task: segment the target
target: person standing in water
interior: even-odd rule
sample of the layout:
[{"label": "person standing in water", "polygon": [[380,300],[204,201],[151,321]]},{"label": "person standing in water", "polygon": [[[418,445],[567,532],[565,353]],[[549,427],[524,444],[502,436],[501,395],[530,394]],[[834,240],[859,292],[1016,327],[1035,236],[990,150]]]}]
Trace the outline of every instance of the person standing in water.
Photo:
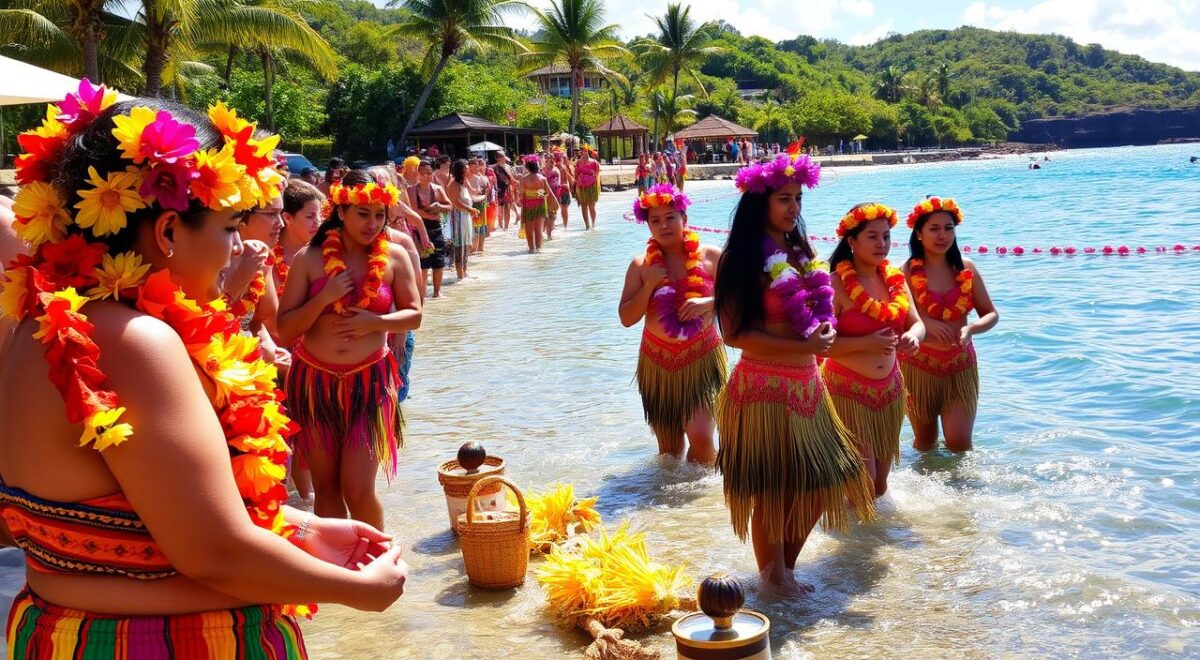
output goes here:
[{"label": "person standing in water", "polygon": [[725,349],[713,323],[712,283],[720,253],[719,248],[701,245],[698,233],[687,228],[688,197],[672,185],[657,185],[634,201],[633,212],[636,218],[647,225],[651,234],[645,253],[634,257],[627,270],[618,314],[625,328],[645,319],[637,371],[637,380],[646,419],[657,437],[659,452],[682,458],[686,445],[688,461],[709,465],[716,459],[714,440],[716,399],[728,376]]},{"label": "person standing in water", "polygon": [[375,490],[376,475],[382,465],[389,479],[396,474],[398,449],[403,445],[403,418],[397,398],[401,385],[397,360],[388,346],[387,335],[418,329],[423,311],[409,252],[387,240],[388,210],[398,204],[400,192],[392,186],[379,187],[364,170],[351,170],[331,192],[332,212],[293,263],[280,308],[278,327],[281,341],[294,344],[293,365],[285,382],[289,409],[300,430],[295,439],[295,453],[311,470],[315,495],[314,511],[329,517],[349,517],[383,528],[383,509]]},{"label": "person standing in water", "polygon": [[526,174],[517,179],[517,196],[521,204],[521,218],[529,253],[533,254],[542,251],[543,224],[555,217],[558,202],[546,177],[539,174],[540,162],[536,155],[531,155],[525,158]]},{"label": "person standing in water", "polygon": [[446,243],[442,226],[441,218],[451,210],[450,203],[441,187],[433,183],[433,167],[428,160],[421,162],[418,168],[418,183],[408,188],[407,193],[410,205],[422,219],[433,250],[422,253],[420,263],[422,278],[422,288],[427,287],[432,277],[432,298],[440,298],[446,258]]},{"label": "person standing in water", "polygon": [[595,207],[600,194],[600,162],[594,158],[592,148],[586,144],[582,150],[580,161],[576,167],[576,195],[581,209],[581,213],[586,229],[594,229],[596,224],[596,212]]},{"label": "person standing in water", "polygon": [[[973,337],[992,329],[999,322],[999,314],[990,297],[976,264],[962,256],[956,240],[958,227],[963,221],[962,210],[953,199],[930,197],[916,206],[907,219],[910,229],[910,257],[904,266],[904,272],[927,331],[926,337],[915,354],[901,356],[901,367],[907,392],[907,414],[914,431],[914,449],[927,452],[937,447],[939,420],[949,450],[964,451],[971,449],[979,392],[978,364]],[[973,308],[979,318],[971,322],[968,317]]]},{"label": "person standing in water", "polygon": [[873,482],[876,499],[885,493],[891,466],[899,463],[901,426],[904,418],[904,386],[896,353],[914,354],[925,333],[924,326],[912,304],[904,274],[889,265],[887,258],[892,244],[891,231],[898,219],[896,210],[882,204],[871,203],[854,206],[841,220],[836,230],[839,241],[830,259],[838,334],[822,365],[822,377],[840,419],[853,434]]},{"label": "person standing in water", "polygon": [[863,520],[874,517],[873,488],[850,432],[838,421],[815,360],[828,351],[836,339],[829,273],[819,268],[800,215],[802,187],[814,187],[819,181],[820,166],[803,155],[790,153],[740,169],[735,182],[742,195],[734,213],[730,234],[718,266],[715,285],[715,309],[725,343],[743,353],[718,401],[717,414],[720,445],[717,462],[735,533],[743,541],[750,537],[764,588],[794,598],[813,589],[796,581],[793,572],[799,555],[813,527],[823,518],[826,528],[848,529],[847,506]]}]

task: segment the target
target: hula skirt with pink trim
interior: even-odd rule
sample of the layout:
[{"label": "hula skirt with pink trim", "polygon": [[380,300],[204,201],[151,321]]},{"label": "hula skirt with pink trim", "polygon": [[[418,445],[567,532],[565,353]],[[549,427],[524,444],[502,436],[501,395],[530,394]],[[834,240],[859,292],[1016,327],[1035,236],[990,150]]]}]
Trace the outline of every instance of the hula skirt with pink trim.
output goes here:
[{"label": "hula skirt with pink trim", "polygon": [[936,423],[940,415],[955,408],[973,413],[977,410],[979,387],[979,377],[977,357],[973,342],[964,346],[959,346],[948,349],[937,349],[922,344],[914,355],[900,354],[900,368],[903,374],[907,395],[906,409],[911,422],[925,424]]},{"label": "hula skirt with pink trim", "polygon": [[163,616],[126,616],[99,614],[61,607],[46,602],[26,587],[15,598],[8,617],[7,630],[8,657],[32,660],[106,659],[111,660],[221,660],[233,658],[257,658],[265,660],[305,660],[308,656],[300,629],[295,619],[270,606],[252,606],[235,609]]},{"label": "hula skirt with pink trim", "polygon": [[833,360],[827,359],[822,362],[822,376],[840,421],[848,428],[857,441],[859,449],[863,456],[887,463],[899,463],[901,428],[904,416],[904,383],[898,364],[894,363],[890,374],[882,379],[871,379],[845,367]]},{"label": "hula skirt with pink trim", "polygon": [[821,517],[825,527],[843,530],[849,526],[848,505],[863,521],[874,517],[873,488],[850,432],[838,421],[816,365],[790,365],[742,358],[735,367],[718,401],[717,419],[720,443],[717,465],[723,476],[725,497],[735,532],[743,541],[749,536],[751,511],[761,510],[768,542],[777,543],[803,536]]},{"label": "hula skirt with pink trim", "polygon": [[682,436],[687,422],[698,412],[714,413],[718,394],[728,378],[728,367],[723,343],[715,327],[711,326],[684,342],[669,342],[647,331],[643,333],[636,375],[638,387],[642,400],[646,421],[657,434]]},{"label": "hula skirt with pink trim", "polygon": [[286,381],[288,413],[301,429],[293,439],[293,448],[298,458],[305,463],[309,454],[316,449],[330,455],[338,455],[342,450],[367,448],[379,462],[390,479],[397,472],[398,448],[403,447],[404,419],[397,398],[402,385],[396,358],[386,346],[360,364],[334,365],[320,362],[305,350],[303,343],[296,343],[293,362]]}]

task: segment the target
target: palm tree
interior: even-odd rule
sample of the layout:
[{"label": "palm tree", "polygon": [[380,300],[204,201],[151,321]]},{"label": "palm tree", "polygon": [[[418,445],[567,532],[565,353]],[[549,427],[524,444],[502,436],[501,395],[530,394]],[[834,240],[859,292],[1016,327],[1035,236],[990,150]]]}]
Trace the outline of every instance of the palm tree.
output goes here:
[{"label": "palm tree", "polygon": [[[264,2],[259,5],[250,5],[238,0],[143,0],[134,22],[140,29],[145,50],[144,72],[146,96],[158,96],[162,90],[164,75],[185,70],[184,62],[208,51],[224,52],[229,45],[236,44],[289,50],[311,63],[320,75],[331,76],[336,70],[335,56],[329,46],[296,10],[278,2]],[[268,76],[268,96],[273,68],[270,62],[264,62],[264,75]]]},{"label": "palm tree", "polygon": [[768,98],[759,108],[759,114],[752,127],[768,141],[786,143],[793,129],[785,108],[772,98]]},{"label": "palm tree", "polygon": [[672,81],[672,95],[678,95],[679,73],[686,73],[692,76],[702,95],[708,95],[696,69],[710,56],[721,53],[723,48],[709,45],[716,30],[716,24],[711,22],[698,25],[690,18],[690,6],[684,7],[677,3],[668,4],[667,11],[663,16],[653,17],[659,31],[656,39],[643,41],[640,48],[645,70],[649,73],[653,84],[663,84],[669,77]]},{"label": "palm tree", "polygon": [[396,35],[416,39],[428,45],[423,64],[428,80],[400,136],[400,146],[404,145],[408,135],[421,114],[439,76],[449,60],[460,53],[481,51],[487,47],[507,47],[522,51],[526,49],[516,38],[513,31],[502,24],[502,14],[525,5],[517,0],[389,0],[389,7],[400,3],[409,13],[409,19],[395,28]]},{"label": "palm tree", "polygon": [[942,104],[942,100],[937,90],[938,82],[934,76],[927,76],[914,73],[912,74],[913,82],[907,86],[913,93],[916,100],[930,110],[936,112]]},{"label": "palm tree", "polygon": [[695,118],[698,113],[689,107],[695,99],[693,95],[678,96],[665,89],[660,88],[654,90],[650,96],[650,107],[647,113],[653,121],[653,141],[657,148],[659,141],[659,125],[661,121],[663,128],[663,135],[669,135],[675,132],[676,128],[692,123],[688,120]]},{"label": "palm tree", "polygon": [[876,92],[876,97],[891,103],[898,103],[900,100],[905,87],[904,80],[904,72],[898,67],[894,65],[890,65],[880,72],[875,86]]},{"label": "palm tree", "polygon": [[112,11],[119,3],[112,0],[8,0],[0,3],[0,32],[9,43],[0,43],[0,52],[18,59],[72,76],[83,76],[95,82],[118,82],[128,86],[139,77],[135,70],[109,49],[99,49],[100,41],[107,43],[110,31],[129,21]]},{"label": "palm tree", "polygon": [[936,82],[937,93],[944,102],[949,103],[950,95],[950,79],[955,75],[951,72],[949,63],[943,62],[935,68],[933,76]]},{"label": "palm tree", "polygon": [[539,24],[539,32],[531,42],[532,49],[521,55],[524,69],[529,70],[555,64],[565,64],[570,71],[572,104],[569,132],[575,134],[579,113],[579,94],[585,72],[595,72],[607,78],[615,78],[621,75],[605,67],[604,57],[631,53],[619,43],[617,36],[618,24],[603,25],[604,9],[602,0],[552,0],[548,11],[533,9]]}]

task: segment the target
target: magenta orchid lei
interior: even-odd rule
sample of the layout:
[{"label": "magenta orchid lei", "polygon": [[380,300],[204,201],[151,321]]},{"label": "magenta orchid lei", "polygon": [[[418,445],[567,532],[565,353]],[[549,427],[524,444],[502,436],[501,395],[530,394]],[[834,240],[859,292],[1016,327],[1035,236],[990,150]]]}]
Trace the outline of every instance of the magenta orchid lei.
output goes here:
[{"label": "magenta orchid lei", "polygon": [[[763,246],[765,257],[764,271],[770,276],[769,288],[775,291],[782,299],[785,312],[794,335],[807,340],[821,323],[828,323],[836,328],[836,318],[833,307],[833,290],[829,273],[821,268],[819,263],[800,256],[800,270],[793,266],[788,260],[788,254],[770,238],[766,237]],[[797,246],[794,251],[800,251]]]}]

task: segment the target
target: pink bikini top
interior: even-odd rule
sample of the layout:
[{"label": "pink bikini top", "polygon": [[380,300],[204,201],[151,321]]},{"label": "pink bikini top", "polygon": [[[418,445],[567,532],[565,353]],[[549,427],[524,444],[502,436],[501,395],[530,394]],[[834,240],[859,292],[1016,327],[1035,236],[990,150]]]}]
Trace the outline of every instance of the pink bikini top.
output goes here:
[{"label": "pink bikini top", "polygon": [[849,337],[859,337],[868,335],[885,328],[890,328],[899,335],[903,333],[905,319],[900,319],[890,324],[884,323],[866,315],[858,309],[846,309],[838,315],[838,322],[837,326],[838,334]]},{"label": "pink bikini top", "polygon": [[[376,296],[371,301],[366,311],[381,314],[391,311],[393,300],[392,288],[386,283],[381,283]],[[309,298],[313,297],[325,287],[328,277],[322,276],[311,283],[309,287]],[[342,299],[347,306],[354,303],[355,292],[353,292]],[[322,314],[335,314],[332,304],[323,310]],[[354,278],[356,290],[362,286],[363,278]]]},{"label": "pink bikini top", "polygon": [[787,315],[782,294],[771,288],[767,287],[764,291],[764,301],[765,319],[767,323],[783,323],[788,321]]}]

